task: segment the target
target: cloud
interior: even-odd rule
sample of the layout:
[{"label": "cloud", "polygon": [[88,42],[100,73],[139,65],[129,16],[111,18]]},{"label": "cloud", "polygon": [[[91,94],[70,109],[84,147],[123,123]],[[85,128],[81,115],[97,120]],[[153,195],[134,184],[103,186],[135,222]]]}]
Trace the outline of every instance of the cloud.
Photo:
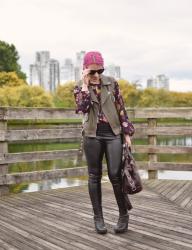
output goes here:
[{"label": "cloud", "polygon": [[173,79],[173,77],[170,81],[170,90],[176,91],[185,92],[191,91],[192,93],[192,80],[187,79],[183,79],[177,80],[179,79]]},{"label": "cloud", "polygon": [[52,57],[62,61],[67,57],[75,58],[75,52],[82,50],[90,50],[94,49],[99,50],[103,53],[106,63],[115,63],[122,66],[123,70],[128,77],[133,78],[138,76],[149,77],[156,74],[165,73],[170,77],[177,80],[184,79],[192,80],[192,47],[191,43],[192,39],[192,17],[191,13],[192,5],[192,0],[119,0],[103,0],[97,3],[92,0],[32,0],[28,1],[24,0],[0,0],[1,8],[0,20],[1,24],[1,28],[0,39],[15,44],[21,56],[21,63],[25,70],[27,69],[29,64],[34,62],[35,52],[39,50],[50,50]]}]

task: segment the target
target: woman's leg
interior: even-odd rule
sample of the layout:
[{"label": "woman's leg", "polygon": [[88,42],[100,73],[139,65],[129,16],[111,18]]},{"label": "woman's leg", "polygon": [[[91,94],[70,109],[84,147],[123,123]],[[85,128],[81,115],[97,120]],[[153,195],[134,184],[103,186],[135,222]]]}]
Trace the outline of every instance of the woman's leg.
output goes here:
[{"label": "woman's leg", "polygon": [[88,187],[90,198],[92,204],[94,215],[95,225],[97,232],[102,233],[106,233],[107,231],[104,225],[103,217],[102,204],[101,180],[102,176],[102,161],[104,153],[104,146],[102,142],[102,141],[97,138],[84,137],[84,150],[87,162],[88,168],[88,173],[89,177],[88,182]]},{"label": "woman's leg", "polygon": [[106,152],[105,152],[108,170],[108,172],[109,178],[112,184],[119,209],[120,215],[123,215],[127,213],[127,209],[126,209],[124,200],[124,196],[122,192],[122,187],[121,168],[122,150],[122,146],[121,139],[118,137],[114,137],[114,139],[107,139],[106,142]]},{"label": "woman's leg", "polygon": [[125,203],[124,195],[122,191],[122,184],[121,171],[122,151],[122,142],[120,137],[116,135],[116,137],[109,139],[106,140],[106,148],[105,152],[108,170],[108,172],[109,178],[112,184],[115,196],[119,210],[119,220],[115,230],[116,233],[119,233],[127,231],[128,223],[128,216],[127,209]]}]

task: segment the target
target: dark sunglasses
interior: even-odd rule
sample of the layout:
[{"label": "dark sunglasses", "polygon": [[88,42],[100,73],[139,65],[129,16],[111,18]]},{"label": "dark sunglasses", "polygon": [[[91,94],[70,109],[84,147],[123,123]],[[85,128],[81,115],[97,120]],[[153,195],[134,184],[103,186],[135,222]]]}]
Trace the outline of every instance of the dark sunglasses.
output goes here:
[{"label": "dark sunglasses", "polygon": [[92,75],[96,74],[94,73],[102,74],[104,71],[104,69],[100,69],[98,70],[90,70],[89,74]]}]

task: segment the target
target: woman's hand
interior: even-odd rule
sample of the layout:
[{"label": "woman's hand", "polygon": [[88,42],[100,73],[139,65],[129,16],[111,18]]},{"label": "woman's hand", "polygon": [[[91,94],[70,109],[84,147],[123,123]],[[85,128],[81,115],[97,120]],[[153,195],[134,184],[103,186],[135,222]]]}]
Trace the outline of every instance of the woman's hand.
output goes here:
[{"label": "woman's hand", "polygon": [[131,146],[131,139],[129,135],[124,135],[125,139],[125,143],[127,143],[130,148]]},{"label": "woman's hand", "polygon": [[83,81],[82,90],[87,91],[88,91],[88,87],[90,79],[89,74],[90,70],[88,69],[84,69],[82,73],[82,79]]}]

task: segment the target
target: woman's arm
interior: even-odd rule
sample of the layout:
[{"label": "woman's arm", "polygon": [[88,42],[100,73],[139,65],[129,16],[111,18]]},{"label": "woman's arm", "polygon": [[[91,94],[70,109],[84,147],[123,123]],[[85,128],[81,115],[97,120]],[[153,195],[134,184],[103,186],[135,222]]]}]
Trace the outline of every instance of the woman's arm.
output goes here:
[{"label": "woman's arm", "polygon": [[117,110],[119,114],[120,123],[124,134],[128,141],[129,139],[128,137],[133,135],[135,131],[135,129],[133,125],[129,120],[127,113],[124,106],[124,101],[122,95],[121,95],[118,82],[115,81],[115,86],[114,90],[115,102]]},{"label": "woman's arm", "polygon": [[88,90],[82,90],[82,88],[78,86],[75,86],[74,90],[74,94],[75,100],[77,106],[76,111],[76,113],[82,112],[83,113],[88,113],[90,108],[91,102],[91,98],[90,94]]}]

